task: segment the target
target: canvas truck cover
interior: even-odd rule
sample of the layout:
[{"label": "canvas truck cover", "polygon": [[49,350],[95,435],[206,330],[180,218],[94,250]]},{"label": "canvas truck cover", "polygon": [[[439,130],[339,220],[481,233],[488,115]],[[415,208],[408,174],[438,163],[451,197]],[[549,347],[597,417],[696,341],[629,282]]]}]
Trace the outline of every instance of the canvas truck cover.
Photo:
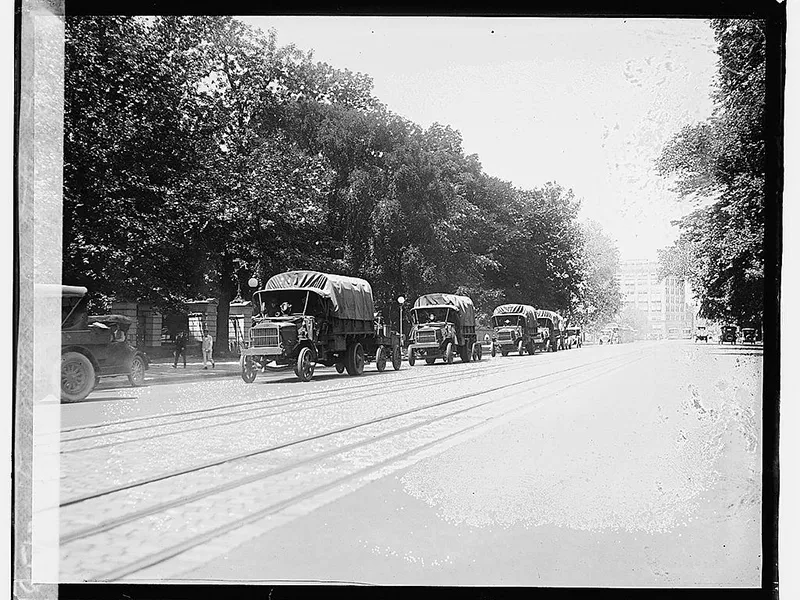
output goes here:
[{"label": "canvas truck cover", "polygon": [[504,304],[495,308],[492,317],[500,316],[506,314],[513,314],[522,315],[525,317],[526,327],[536,327],[537,312],[535,308],[529,305],[515,304]]},{"label": "canvas truck cover", "polygon": [[453,306],[458,310],[457,315],[457,322],[460,327],[475,327],[475,322],[474,305],[469,297],[450,294],[436,293],[421,296],[416,300],[413,307],[414,309],[429,306]]},{"label": "canvas truck cover", "polygon": [[556,313],[548,310],[536,309],[536,318],[548,318],[552,320],[554,325],[554,328],[558,330],[564,330],[564,322],[561,316]]},{"label": "canvas truck cover", "polygon": [[357,278],[311,271],[291,271],[276,275],[268,280],[264,289],[266,291],[274,290],[311,291],[331,300],[334,308],[334,316],[341,319],[368,321],[374,321],[374,305],[372,292],[370,284],[365,280]]}]

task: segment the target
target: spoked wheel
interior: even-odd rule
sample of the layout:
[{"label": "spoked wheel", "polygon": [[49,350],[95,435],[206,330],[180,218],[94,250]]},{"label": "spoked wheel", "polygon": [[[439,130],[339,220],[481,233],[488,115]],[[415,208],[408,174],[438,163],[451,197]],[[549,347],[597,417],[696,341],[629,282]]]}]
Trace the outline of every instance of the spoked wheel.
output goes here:
[{"label": "spoked wheel", "polygon": [[338,362],[335,364],[335,368],[337,372],[337,373],[342,374],[345,370],[345,366],[342,362]]},{"label": "spoked wheel", "polygon": [[362,345],[356,342],[350,345],[347,349],[345,364],[345,367],[349,375],[353,376],[362,374],[364,370],[365,359],[364,352]]},{"label": "spoked wheel", "polygon": [[[306,382],[310,381],[312,379],[315,368],[315,363],[313,359],[313,355],[311,349],[307,347],[303,347],[300,351],[294,369],[297,376],[301,381]],[[362,364],[362,371],[363,369],[363,362]]]},{"label": "spoked wheel", "polygon": [[519,340],[517,344],[517,351],[520,357],[524,355],[524,345],[522,340]]},{"label": "spoked wheel", "polygon": [[394,346],[392,353],[392,365],[395,370],[400,370],[402,363],[402,358],[400,346]]},{"label": "spoked wheel", "polygon": [[416,361],[415,353],[414,350],[410,349],[408,351],[408,364],[413,367]]},{"label": "spoked wheel", "polygon": [[144,384],[145,376],[145,366],[144,359],[140,356],[136,355],[133,359],[128,377],[131,386],[138,387]]},{"label": "spoked wheel", "polygon": [[96,380],[95,370],[89,358],[82,354],[77,352],[68,352],[62,355],[61,368],[61,397],[64,402],[77,402],[85,399],[94,388]]},{"label": "spoked wheel", "polygon": [[446,364],[452,364],[454,351],[453,350],[453,346],[452,342],[448,342],[445,349],[445,355],[444,357]]},{"label": "spoked wheel", "polygon": [[385,371],[387,360],[387,354],[388,350],[383,346],[379,346],[376,353],[376,366],[378,371],[381,372]]},{"label": "spoked wheel", "polygon": [[255,362],[251,356],[244,357],[245,358],[241,373],[241,377],[245,383],[253,383],[256,378],[258,370],[256,367]]},{"label": "spoked wheel", "polygon": [[482,357],[482,347],[480,343],[476,342],[473,346],[473,360],[480,361]]}]

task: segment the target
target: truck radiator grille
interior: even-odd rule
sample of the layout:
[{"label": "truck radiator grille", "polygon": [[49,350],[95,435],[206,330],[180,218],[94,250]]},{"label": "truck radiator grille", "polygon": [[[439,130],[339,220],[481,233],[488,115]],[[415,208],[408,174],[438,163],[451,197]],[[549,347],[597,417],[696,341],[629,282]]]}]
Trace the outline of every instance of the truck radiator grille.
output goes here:
[{"label": "truck radiator grille", "polygon": [[274,327],[265,327],[267,328],[251,329],[252,339],[252,347],[278,347],[278,329]]},{"label": "truck radiator grille", "polygon": [[417,341],[420,343],[433,343],[437,342],[437,337],[435,331],[418,331]]},{"label": "truck radiator grille", "polygon": [[498,334],[498,341],[512,341],[513,337],[513,332],[509,331],[500,331]]}]

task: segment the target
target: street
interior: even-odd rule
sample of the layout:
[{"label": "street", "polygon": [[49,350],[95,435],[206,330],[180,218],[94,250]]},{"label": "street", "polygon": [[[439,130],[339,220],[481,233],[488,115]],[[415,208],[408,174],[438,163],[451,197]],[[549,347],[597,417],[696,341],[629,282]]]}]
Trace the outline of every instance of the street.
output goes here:
[{"label": "street", "polygon": [[234,374],[137,388],[104,386],[82,403],[61,405],[60,581],[342,581],[367,583],[580,586],[760,586],[761,561],[761,347],[675,340],[594,346],[547,354],[485,358],[481,362],[407,366],[379,374],[371,363],[360,378],[337,374],[333,368],[318,368],[311,383],[300,383],[291,371],[262,374],[249,386]]}]

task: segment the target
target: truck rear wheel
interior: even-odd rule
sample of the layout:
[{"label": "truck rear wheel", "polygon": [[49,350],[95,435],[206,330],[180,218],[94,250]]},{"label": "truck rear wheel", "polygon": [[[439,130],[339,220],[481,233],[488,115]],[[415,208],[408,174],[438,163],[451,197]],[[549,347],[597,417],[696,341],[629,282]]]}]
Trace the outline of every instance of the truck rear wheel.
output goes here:
[{"label": "truck rear wheel", "polygon": [[349,375],[353,376],[362,374],[364,370],[365,359],[362,345],[356,342],[347,347],[345,362],[345,367]]},{"label": "truck rear wheel", "polygon": [[392,353],[392,365],[395,370],[400,370],[402,363],[402,358],[400,346],[394,346]]},{"label": "truck rear wheel", "polygon": [[86,398],[94,388],[96,381],[96,375],[94,367],[88,357],[78,352],[67,352],[62,355],[61,370],[61,397],[63,402],[77,402]]},{"label": "truck rear wheel", "polygon": [[462,362],[467,363],[470,361],[471,355],[471,347],[465,339],[463,346],[461,346],[459,351],[460,357]]},{"label": "truck rear wheel", "polygon": [[378,371],[381,372],[385,371],[387,360],[387,350],[384,346],[379,346],[376,353],[376,366]]}]

